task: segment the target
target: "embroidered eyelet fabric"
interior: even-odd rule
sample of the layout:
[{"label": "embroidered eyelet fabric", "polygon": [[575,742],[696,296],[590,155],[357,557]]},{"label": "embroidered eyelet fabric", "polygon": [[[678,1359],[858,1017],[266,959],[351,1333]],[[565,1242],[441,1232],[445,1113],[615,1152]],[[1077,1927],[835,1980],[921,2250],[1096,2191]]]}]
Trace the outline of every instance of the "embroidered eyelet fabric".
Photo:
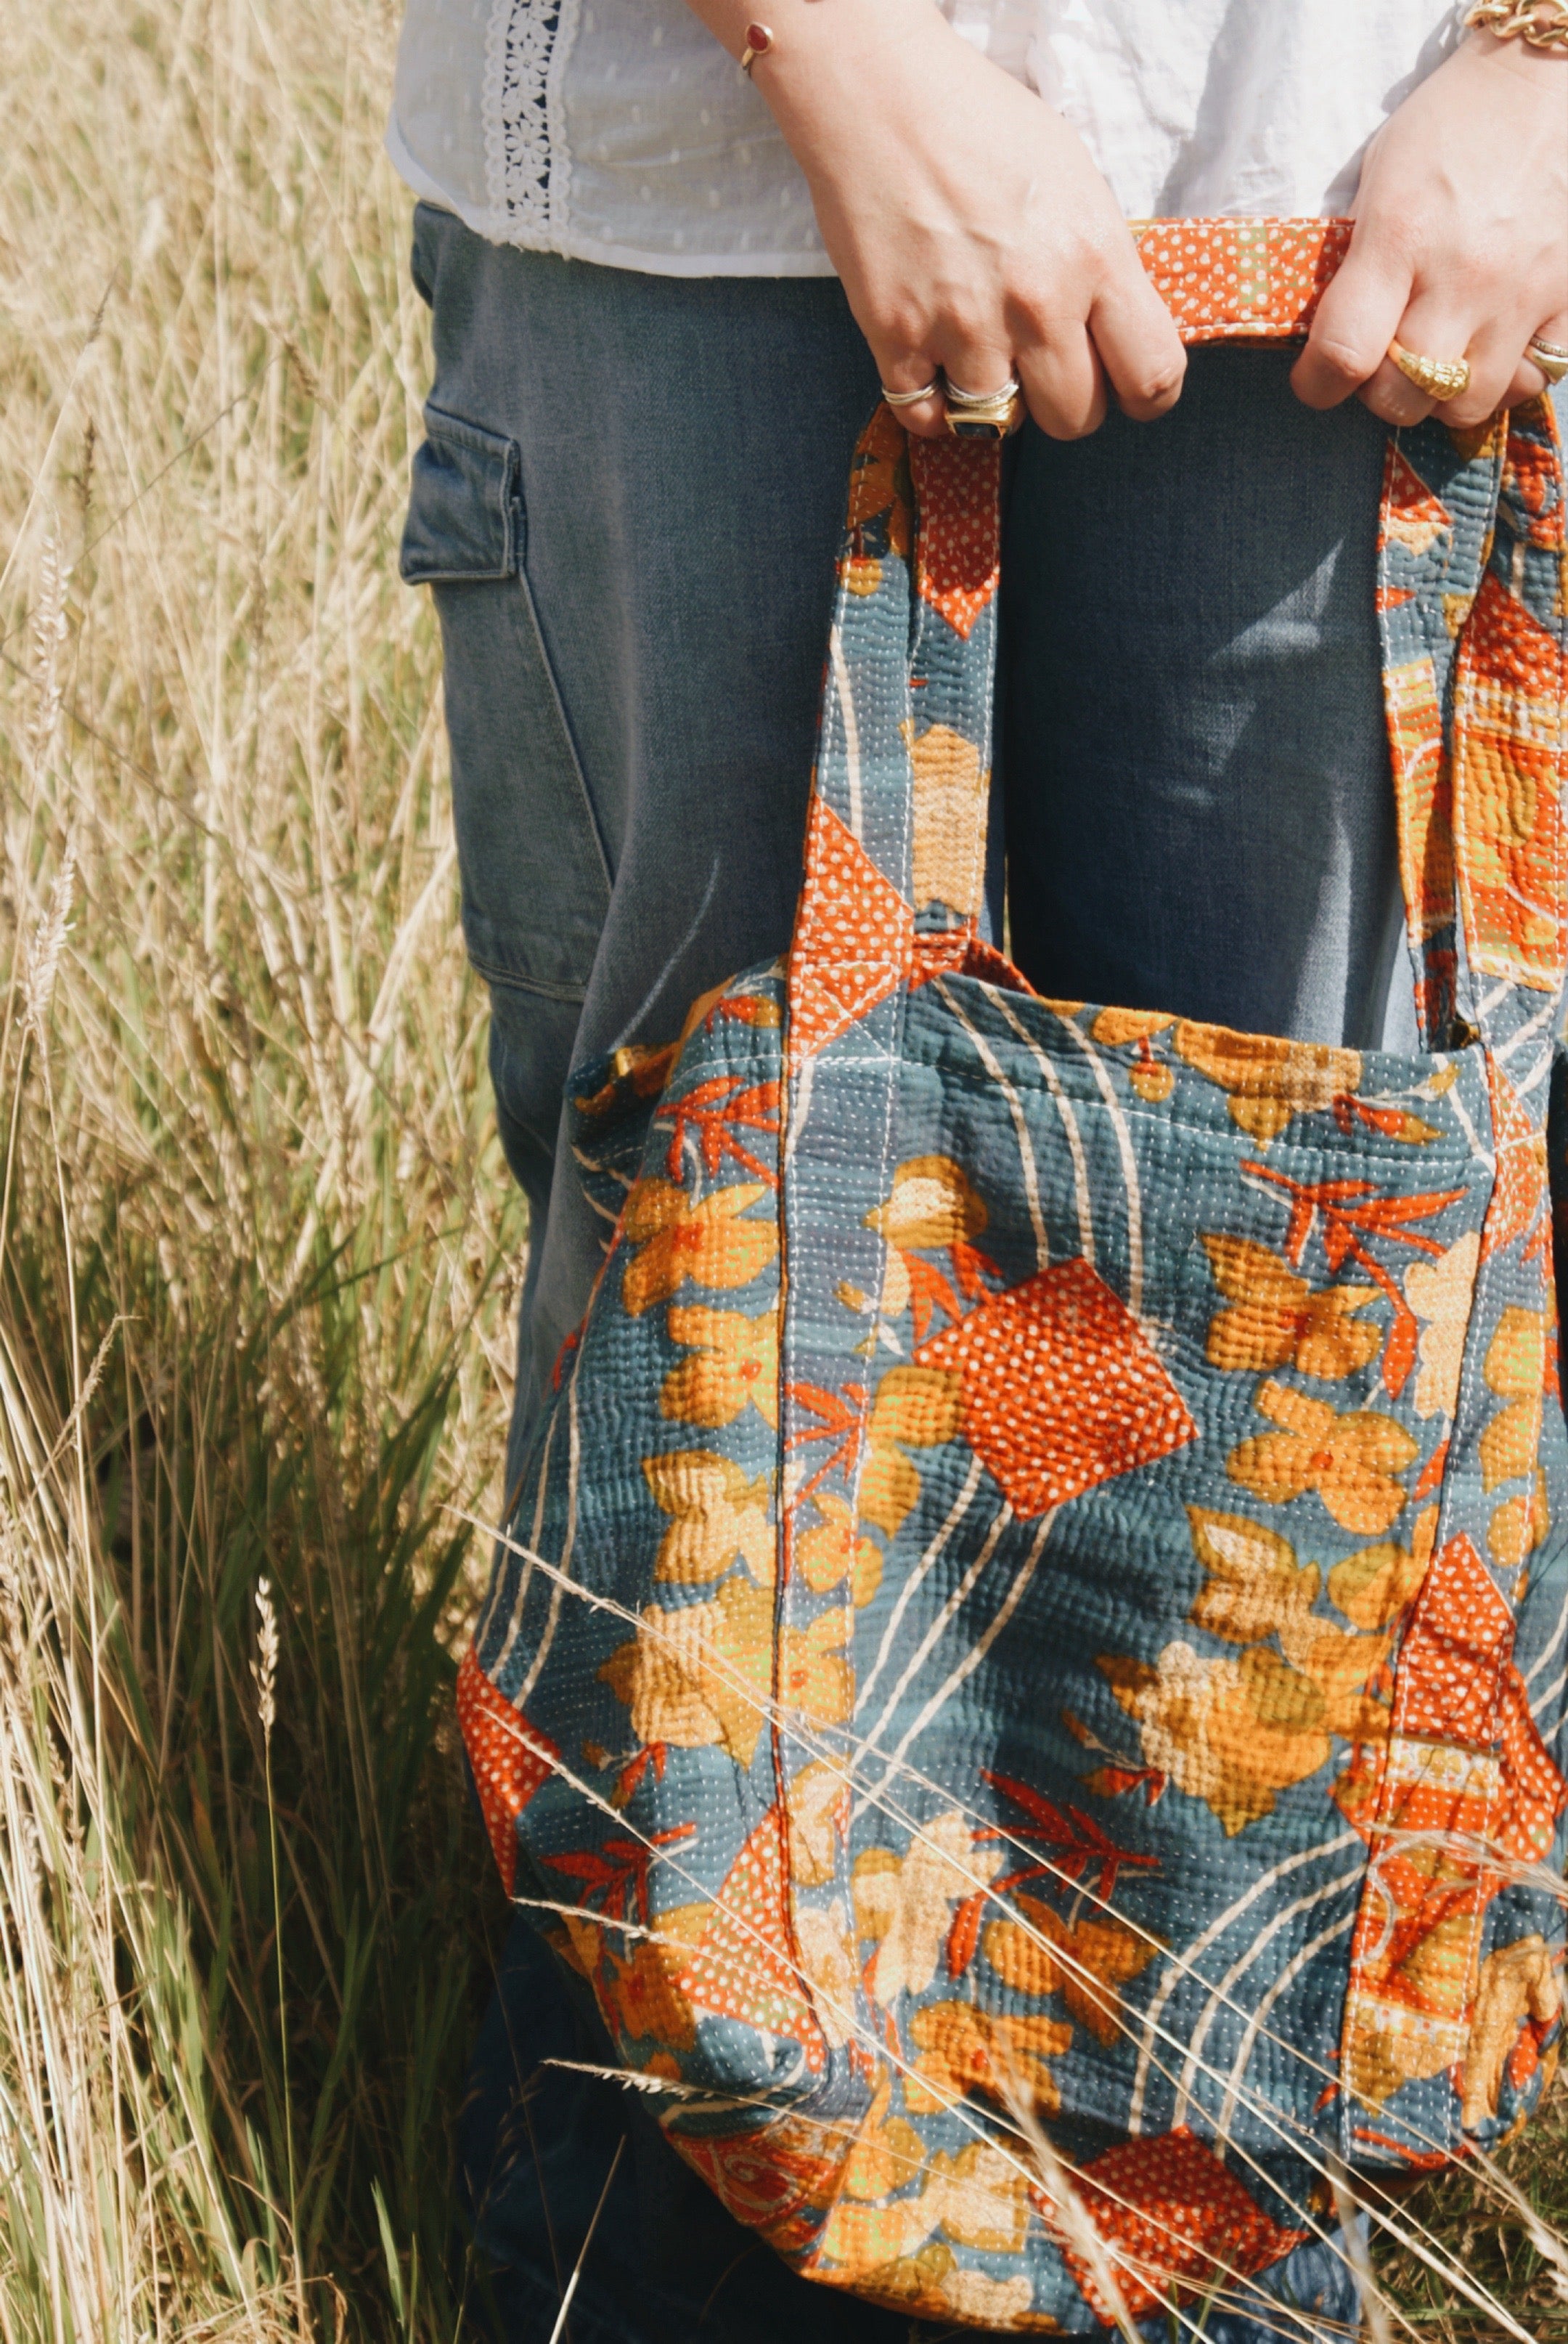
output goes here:
[{"label": "embroidered eyelet fabric", "polygon": [[[457,1694],[464,1733],[502,1876],[584,1980],[673,2144],[732,2210],[806,2273],[924,2319],[993,2330],[1075,2332],[1225,2294],[1325,2228],[1330,2167],[1421,2169],[1497,2143],[1533,2107],[1555,2061],[1561,2014],[1562,1716],[1568,1601],[1568,1439],[1559,1394],[1545,1127],[1565,963],[1563,497],[1554,420],[1543,401],[1462,436],[1429,422],[1390,441],[1377,590],[1421,1054],[1399,1057],[1240,1034],[1148,1012],[1042,999],[978,935],[999,575],[999,450],[980,440],[911,441],[882,409],[854,455],[801,897],[791,954],[695,1004],[678,1039],[589,1069],[573,1105],[576,1160],[612,1228],[601,1279],[535,1445]],[[1346,238],[1342,224],[1151,223],[1143,258],[1191,339],[1299,335]]]}]

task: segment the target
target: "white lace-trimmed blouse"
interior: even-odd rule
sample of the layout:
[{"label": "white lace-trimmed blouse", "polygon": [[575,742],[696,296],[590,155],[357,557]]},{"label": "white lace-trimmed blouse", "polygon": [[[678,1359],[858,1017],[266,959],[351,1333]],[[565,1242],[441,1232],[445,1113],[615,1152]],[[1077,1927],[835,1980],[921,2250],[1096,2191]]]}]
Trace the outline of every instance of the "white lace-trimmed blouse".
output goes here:
[{"label": "white lace-trimmed blouse", "polygon": [[[759,94],[680,0],[407,0],[387,146],[409,187],[490,239],[659,274],[808,276],[831,274],[800,174]],[[1129,217],[1333,215],[1350,202],[1366,141],[1459,37],[1457,0],[937,0],[964,36],[1054,104],[1081,132]]]}]

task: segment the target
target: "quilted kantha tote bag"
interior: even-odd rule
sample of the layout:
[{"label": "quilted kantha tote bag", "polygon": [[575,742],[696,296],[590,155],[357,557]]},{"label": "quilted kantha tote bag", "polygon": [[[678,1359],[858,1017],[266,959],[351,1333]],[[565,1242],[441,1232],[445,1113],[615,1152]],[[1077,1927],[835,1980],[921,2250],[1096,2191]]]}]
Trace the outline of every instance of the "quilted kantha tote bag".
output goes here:
[{"label": "quilted kantha tote bag", "polygon": [[[1540,2095],[1557,2041],[1568,1449],[1559,1396],[1544,1127],[1568,931],[1563,820],[1564,510],[1555,426],[1544,402],[1467,435],[1428,422],[1391,443],[1382,516],[1380,621],[1421,1056],[1394,1056],[1259,1037],[1124,1007],[1043,1000],[979,936],[998,590],[1000,450],[979,440],[910,441],[883,409],[855,454],[798,922],[787,965],[753,968],[696,1005],[670,1049],[620,1052],[579,1080],[576,1157],[610,1235],[601,1278],[535,1442],[458,1693],[466,1741],[503,1877],[583,1979],[673,2145],[737,2216],[810,2276],[950,2325],[1074,2332],[1228,2292],[1333,2225],[1332,2171],[1419,2169],[1497,2142]],[[1299,335],[1344,228],[1233,220],[1145,230],[1144,260],[1191,339]]]}]

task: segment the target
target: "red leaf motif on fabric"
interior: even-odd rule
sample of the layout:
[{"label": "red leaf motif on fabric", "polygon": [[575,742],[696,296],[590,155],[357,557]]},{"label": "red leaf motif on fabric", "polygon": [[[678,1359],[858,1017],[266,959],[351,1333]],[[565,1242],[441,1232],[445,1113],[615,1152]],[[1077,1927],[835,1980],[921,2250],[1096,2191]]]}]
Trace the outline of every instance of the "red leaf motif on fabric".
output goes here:
[{"label": "red leaf motif on fabric", "polygon": [[737,1136],[740,1127],[777,1136],[780,1129],[780,1086],[776,1080],[746,1086],[736,1076],[720,1076],[700,1083],[677,1101],[668,1102],[655,1120],[672,1126],[666,1168],[672,1182],[681,1178],[684,1150],[689,1135],[697,1141],[706,1172],[715,1177],[727,1155],[773,1187],[779,1186],[776,1165],[759,1159]]},{"label": "red leaf motif on fabric", "polygon": [[1121,1848],[1081,1809],[1063,1807],[1016,1779],[984,1771],[984,1778],[1018,1809],[1024,1820],[980,1828],[973,1834],[977,1844],[996,1841],[1017,1847],[1017,1843],[1034,1843],[1050,1851],[1049,1857],[1037,1863],[1024,1862],[990,1885],[991,1899],[1024,1883],[1049,1877],[1064,1884],[1080,1884],[1095,1875],[1095,1894],[1109,1904],[1121,1870],[1158,1870],[1158,1858]]}]

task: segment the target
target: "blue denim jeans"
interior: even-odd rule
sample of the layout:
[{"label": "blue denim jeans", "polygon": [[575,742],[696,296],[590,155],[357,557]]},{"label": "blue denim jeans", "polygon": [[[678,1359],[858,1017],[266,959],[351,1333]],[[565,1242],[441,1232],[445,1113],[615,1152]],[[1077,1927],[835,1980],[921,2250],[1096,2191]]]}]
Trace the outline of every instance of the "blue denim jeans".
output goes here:
[{"label": "blue denim jeans", "polygon": [[[414,276],[433,310],[436,369],[403,550],[404,575],[433,585],[441,622],[466,939],[492,995],[490,1059],[502,1137],[532,1212],[508,1479],[561,1344],[585,1309],[603,1233],[558,1133],[571,1067],[612,1047],[670,1039],[696,994],[785,948],[799,881],[814,719],[850,447],[877,395],[873,366],[834,282],[657,278],[487,245],[447,214],[419,207]],[[1313,417],[1290,395],[1285,352],[1198,351],[1179,408],[1152,428],[1111,419],[1091,440],[1060,446],[1027,429],[1010,450],[1000,732],[1012,953],[1040,989],[1327,1042],[1414,1049],[1372,605],[1383,430],[1357,405]],[[910,2321],[807,2286],[740,2230],[684,2171],[631,2096],[544,2062],[605,2059],[608,2046],[519,1919],[481,2042],[461,2147],[501,2338],[544,2344],[618,2141],[628,2140],[570,2315],[575,2344],[905,2343]],[[1355,2290],[1339,2257],[1313,2244],[1264,2276],[1262,2297],[1354,2329]],[[1314,2331],[1261,2309],[1210,2314],[1199,2331],[1215,2344]]]}]

